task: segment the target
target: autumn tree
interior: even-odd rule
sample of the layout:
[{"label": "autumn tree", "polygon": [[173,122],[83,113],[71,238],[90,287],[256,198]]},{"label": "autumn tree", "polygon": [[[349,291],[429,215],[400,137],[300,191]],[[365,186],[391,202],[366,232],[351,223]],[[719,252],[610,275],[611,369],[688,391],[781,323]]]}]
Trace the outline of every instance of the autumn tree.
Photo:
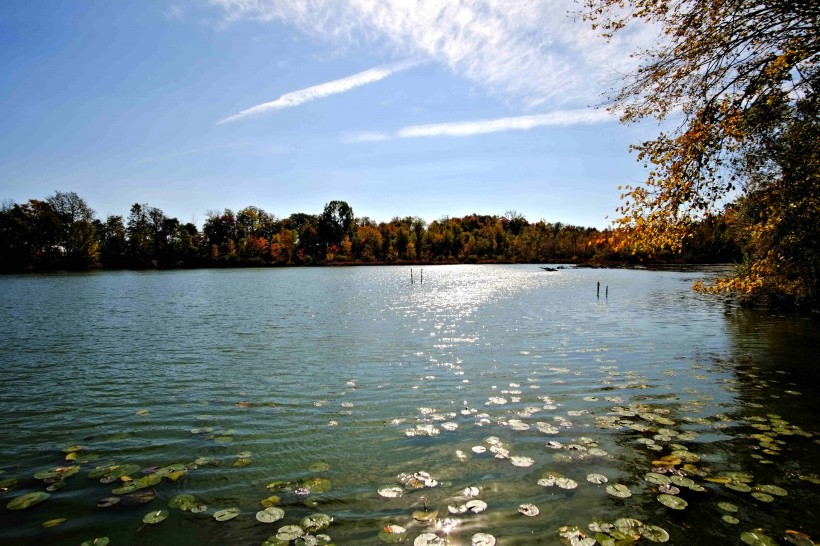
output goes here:
[{"label": "autumn tree", "polygon": [[235,262],[237,258],[237,245],[239,237],[239,225],[233,210],[225,208],[223,212],[211,210],[206,212],[206,219],[203,228],[203,233],[208,252],[213,260],[225,262]]},{"label": "autumn tree", "polygon": [[626,123],[652,117],[671,127],[652,139],[632,146],[650,173],[641,185],[625,187],[615,245],[636,252],[679,251],[697,221],[710,217],[739,196],[737,217],[746,240],[746,261],[736,276],[721,280],[706,290],[734,290],[756,301],[764,297],[803,306],[818,307],[818,251],[810,242],[818,240],[818,149],[818,86],[820,82],[820,4],[815,0],[723,0],[717,1],[695,0],[582,0],[585,18],[607,38],[641,21],[659,28],[662,36],[655,47],[636,52],[640,65],[612,95],[610,106]]}]

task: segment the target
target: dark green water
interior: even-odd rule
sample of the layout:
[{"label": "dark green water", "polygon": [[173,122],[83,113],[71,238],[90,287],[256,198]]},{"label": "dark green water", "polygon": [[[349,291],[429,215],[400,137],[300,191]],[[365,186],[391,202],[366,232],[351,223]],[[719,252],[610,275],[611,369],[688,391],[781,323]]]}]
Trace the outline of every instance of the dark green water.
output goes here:
[{"label": "dark green water", "polygon": [[[278,530],[318,511],[334,518],[324,533],[337,545],[383,544],[378,533],[387,525],[405,526],[407,545],[424,533],[437,532],[448,545],[470,544],[474,533],[491,533],[501,545],[560,544],[559,527],[575,524],[586,532],[590,521],[632,517],[667,530],[673,544],[740,544],[742,532],[760,528],[782,545],[797,531],[820,538],[820,479],[817,352],[820,328],[816,321],[751,312],[691,292],[691,283],[712,271],[677,272],[569,270],[547,273],[533,266],[425,266],[423,284],[410,284],[408,268],[360,268],[98,273],[0,277],[0,482],[0,544],[77,544],[105,535],[113,544],[188,545],[261,544]],[[156,497],[141,506],[96,506],[124,482],[100,483],[94,469],[133,466],[127,476],[139,481],[145,469],[176,464],[181,471],[141,490]],[[683,451],[690,454],[670,467],[696,484],[677,493],[689,506],[677,511],[658,502],[659,488],[645,479],[658,459]],[[254,519],[262,500],[277,494],[285,519],[268,525]],[[447,509],[467,502],[462,490],[474,485],[488,508],[481,513],[449,514]],[[45,490],[57,478],[56,488],[44,502],[19,511],[6,505],[23,494]],[[439,484],[415,491],[399,483],[397,476],[426,470]],[[188,493],[207,508],[201,514],[168,507],[170,499]],[[546,471],[558,472],[578,483],[574,490],[537,484]],[[413,511],[438,510],[438,525],[413,520]],[[606,493],[607,485],[626,484],[633,496],[621,499]],[[218,509],[238,507],[238,517],[221,523],[212,517]],[[144,525],[145,514],[168,509],[167,520]],[[378,493],[385,486],[401,486],[402,496],[388,499]],[[541,514],[528,518],[517,510],[522,503],[533,503]],[[774,484],[788,493],[755,498]],[[590,472],[607,476],[607,484],[589,483]],[[50,469],[58,476],[45,481],[32,476]],[[59,517],[67,521],[46,529],[41,524]],[[65,447],[82,446],[68,462]],[[719,502],[735,504],[737,513],[720,509]],[[489,450],[497,440],[503,449],[499,457]],[[265,487],[275,481],[285,482],[275,491]]]}]

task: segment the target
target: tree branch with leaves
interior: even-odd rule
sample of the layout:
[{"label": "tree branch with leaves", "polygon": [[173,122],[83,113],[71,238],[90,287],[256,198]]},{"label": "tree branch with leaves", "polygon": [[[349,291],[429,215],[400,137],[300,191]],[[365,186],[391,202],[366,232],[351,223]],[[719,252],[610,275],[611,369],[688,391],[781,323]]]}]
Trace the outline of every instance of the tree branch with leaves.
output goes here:
[{"label": "tree branch with leaves", "polygon": [[618,249],[650,254],[662,250],[679,251],[697,221],[722,212],[727,203],[745,242],[746,260],[737,275],[700,288],[707,291],[733,290],[758,300],[764,297],[799,306],[818,307],[817,254],[794,247],[794,242],[820,239],[816,224],[818,184],[818,90],[820,84],[820,4],[814,0],[764,0],[758,3],[744,0],[581,0],[584,18],[608,40],[634,23],[652,24],[660,30],[657,46],[635,52],[640,64],[611,95],[608,106],[627,124],[650,118],[678,125],[654,138],[631,146],[649,172],[643,184],[624,187],[613,243]]}]

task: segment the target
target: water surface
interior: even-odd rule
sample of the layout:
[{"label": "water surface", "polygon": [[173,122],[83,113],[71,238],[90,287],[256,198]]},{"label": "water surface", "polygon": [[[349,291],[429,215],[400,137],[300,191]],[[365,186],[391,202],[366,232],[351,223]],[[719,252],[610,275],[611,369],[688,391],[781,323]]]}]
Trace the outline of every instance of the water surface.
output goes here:
[{"label": "water surface", "polygon": [[[11,544],[76,544],[106,535],[113,544],[260,544],[280,527],[319,511],[335,518],[325,532],[337,544],[381,544],[378,532],[391,523],[407,528],[407,544],[424,532],[445,532],[413,519],[413,512],[427,509],[456,520],[447,537],[449,544],[469,544],[474,532],[492,533],[500,544],[559,544],[558,528],[629,516],[666,529],[676,544],[738,543],[741,532],[761,528],[785,545],[788,529],[818,536],[817,369],[818,324],[813,320],[751,312],[690,291],[692,282],[715,271],[542,270],[533,266],[424,266],[424,283],[410,283],[409,268],[396,267],[115,272],[0,277],[0,480],[14,480],[0,496],[1,506],[22,494],[47,489],[35,472],[81,466],[40,504],[17,512],[0,507],[0,542]],[[140,479],[145,468],[187,465],[182,475],[147,488],[157,497],[145,505],[97,507],[122,482],[104,484],[88,476],[96,467],[138,465],[131,478]],[[692,467],[672,466],[705,490],[679,492],[690,506],[678,512],[657,502],[658,486],[644,480],[659,458],[682,449],[698,456]],[[277,494],[286,517],[273,525],[255,521],[261,499]],[[477,514],[449,515],[447,509],[467,502],[462,489],[475,485],[488,510]],[[427,471],[439,484],[414,491],[399,483],[398,475]],[[200,514],[168,507],[169,500],[182,492],[209,508]],[[537,484],[546,471],[558,472],[579,484],[571,491]],[[751,492],[737,491],[720,482],[730,472],[747,474]],[[760,485],[778,485],[788,494],[761,501],[750,494]],[[216,522],[213,512],[230,506],[242,510],[233,521]],[[605,492],[615,482],[629,486],[633,496],[622,500]],[[155,525],[142,524],[145,513],[167,509],[169,518]],[[718,501],[737,505],[736,524],[725,522]],[[533,503],[541,514],[529,518],[517,512],[521,503]],[[383,498],[378,489],[401,485],[402,497]],[[76,461],[66,461],[65,447],[82,445]],[[605,485],[587,482],[589,472],[607,476]],[[42,522],[66,517],[61,525],[43,529]],[[321,483],[308,496],[298,489]]]}]

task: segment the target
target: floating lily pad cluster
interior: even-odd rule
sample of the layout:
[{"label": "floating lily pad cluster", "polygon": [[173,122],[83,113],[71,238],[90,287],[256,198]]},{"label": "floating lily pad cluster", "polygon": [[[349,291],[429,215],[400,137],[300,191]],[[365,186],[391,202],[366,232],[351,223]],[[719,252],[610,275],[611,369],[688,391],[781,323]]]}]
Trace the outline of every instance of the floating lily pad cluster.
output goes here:
[{"label": "floating lily pad cluster", "polygon": [[[416,423],[413,428],[405,430],[405,435],[409,437],[438,436],[442,430],[446,432],[456,431],[459,427],[458,423],[451,421],[457,417],[456,412],[440,413],[435,409],[428,407],[418,408],[419,416]],[[404,420],[396,419],[393,424],[398,424]]]},{"label": "floating lily pad cluster", "polygon": [[759,432],[748,434],[749,438],[756,441],[755,451],[749,455],[762,464],[772,464],[772,458],[781,455],[783,449],[788,443],[784,438],[795,436],[812,437],[812,434],[795,425],[789,423],[777,414],[768,414],[764,416],[753,416],[746,418],[752,428]]},{"label": "floating lily pad cluster", "polygon": [[[531,486],[538,473],[539,496],[587,497],[590,490],[607,506],[632,514],[632,496],[657,502],[654,513],[676,518],[686,517],[678,513],[708,497],[711,509],[727,524],[738,525],[749,513],[725,499],[747,498],[756,503],[771,503],[790,494],[782,486],[756,480],[751,473],[715,471],[709,450],[698,452],[696,426],[723,431],[740,423],[755,430],[745,437],[755,440],[755,455],[771,459],[788,449],[787,436],[812,436],[773,414],[743,419],[718,414],[707,417],[679,416],[683,408],[695,412],[704,405],[702,400],[688,400],[684,405],[669,402],[679,393],[671,393],[654,406],[649,396],[634,397],[642,402],[628,403],[620,396],[584,396],[586,403],[599,405],[606,415],[593,409],[569,409],[566,395],[547,396],[527,397],[528,389],[540,388],[533,377],[494,391],[485,404],[488,414],[465,405],[459,412],[420,407],[416,418],[403,416],[392,421],[395,426],[411,421],[410,429],[400,428],[397,433],[419,438],[420,446],[445,444],[471,425],[490,428],[486,434],[499,434],[460,445],[455,458],[502,472],[516,472]],[[331,490],[327,463],[319,461],[309,466],[310,477],[272,481],[256,509],[244,512],[229,502],[210,508],[192,494],[181,493],[171,497],[166,506],[159,504],[155,487],[163,501],[171,495],[159,485],[186,481],[198,467],[223,464],[223,471],[246,477],[257,470],[253,453],[209,443],[206,449],[223,453],[215,458],[201,456],[191,463],[144,467],[119,460],[88,463],[97,459],[78,445],[64,449],[66,464],[37,471],[35,477],[59,488],[82,470],[91,478],[110,485],[113,495],[98,502],[100,508],[155,502],[150,512],[139,511],[144,526],[198,514],[205,525],[248,525],[275,530],[265,541],[263,546],[328,545],[332,540],[325,532],[335,519],[329,514],[314,512],[307,516],[304,507],[333,500],[318,496]],[[408,508],[403,516],[386,518],[371,530],[384,543],[448,544],[462,522],[471,533],[458,536],[455,542],[477,546],[493,546],[497,539],[489,533],[475,532],[498,511],[494,489],[481,482],[447,494],[448,485],[424,470],[398,476],[394,484],[370,487],[368,494],[390,509]],[[636,542],[668,542],[667,530],[630,518],[620,518],[611,523],[595,521],[585,529],[567,526],[558,531],[563,544],[619,546]],[[593,428],[616,430],[627,440],[621,445],[638,456],[638,467],[645,466],[631,481],[621,473],[605,475],[596,460],[614,466],[620,461],[601,448],[619,449],[596,439],[607,435]],[[740,540],[748,544],[772,544],[775,539],[801,545],[814,544],[808,536],[793,530],[777,535],[761,529],[740,532]],[[541,514],[539,506],[525,498],[509,504],[506,513],[525,527]],[[196,437],[218,444],[230,444],[237,431],[209,426],[190,430]],[[610,378],[621,383],[614,388],[644,389],[651,381],[635,372],[616,373],[613,365]],[[23,494],[10,501],[7,508],[18,511],[49,499],[48,491]],[[807,483],[820,483],[820,477],[813,474],[793,475]],[[526,438],[527,456],[517,453],[517,438]],[[17,479],[1,480],[0,491],[18,486]],[[556,383],[572,371],[555,367]],[[45,529],[62,524],[63,517],[43,522]],[[558,470],[521,470],[545,463]],[[735,538],[743,527],[727,527]],[[330,403],[322,400],[313,404],[319,408]],[[344,402],[342,408],[353,408],[353,402]],[[435,499],[428,509],[426,496]],[[234,471],[252,464],[252,469]],[[782,482],[778,477],[764,481]]]},{"label": "floating lily pad cluster", "polygon": [[[411,515],[413,523],[427,525],[426,529],[413,539],[413,545],[448,544],[447,536],[454,532],[463,520],[446,517],[439,517],[443,511],[428,508],[424,497],[419,497],[423,505],[423,509],[413,511]],[[425,471],[419,471],[412,474],[402,473],[397,478],[398,486],[385,486],[378,489],[379,496],[390,499],[401,497],[404,493],[438,487],[441,483]],[[481,488],[474,486],[469,486],[460,490],[447,506],[447,513],[464,518],[474,517],[488,509],[488,504],[479,498]],[[385,543],[398,543],[409,541],[411,535],[406,524],[391,523],[382,527],[377,536]],[[496,543],[494,535],[486,533],[475,533],[471,539],[471,544],[478,546],[491,546]]]},{"label": "floating lily pad cluster", "polygon": [[550,470],[543,472],[541,478],[536,482],[543,487],[555,487],[566,490],[571,490],[578,487],[578,482],[569,478],[568,478],[559,472]]},{"label": "floating lily pad cluster", "polygon": [[271,492],[282,491],[286,491],[291,492],[299,497],[307,497],[313,494],[318,494],[328,492],[331,488],[331,480],[323,476],[311,476],[300,481],[282,480],[276,480],[267,484],[266,488]]},{"label": "floating lily pad cluster", "polygon": [[598,457],[605,457],[609,454],[604,450],[598,447],[598,443],[591,438],[587,437],[582,437],[573,443],[564,443],[554,440],[547,442],[546,447],[560,452],[555,454],[553,458],[557,461],[564,462],[580,461]]},{"label": "floating lily pad cluster", "polygon": [[586,531],[576,526],[564,526],[558,529],[558,534],[562,543],[572,546],[592,546],[598,544],[602,546],[613,546],[631,544],[642,539],[651,542],[663,543],[668,541],[670,537],[667,531],[659,526],[645,524],[641,521],[633,518],[620,518],[611,523],[599,521],[590,522]]}]

